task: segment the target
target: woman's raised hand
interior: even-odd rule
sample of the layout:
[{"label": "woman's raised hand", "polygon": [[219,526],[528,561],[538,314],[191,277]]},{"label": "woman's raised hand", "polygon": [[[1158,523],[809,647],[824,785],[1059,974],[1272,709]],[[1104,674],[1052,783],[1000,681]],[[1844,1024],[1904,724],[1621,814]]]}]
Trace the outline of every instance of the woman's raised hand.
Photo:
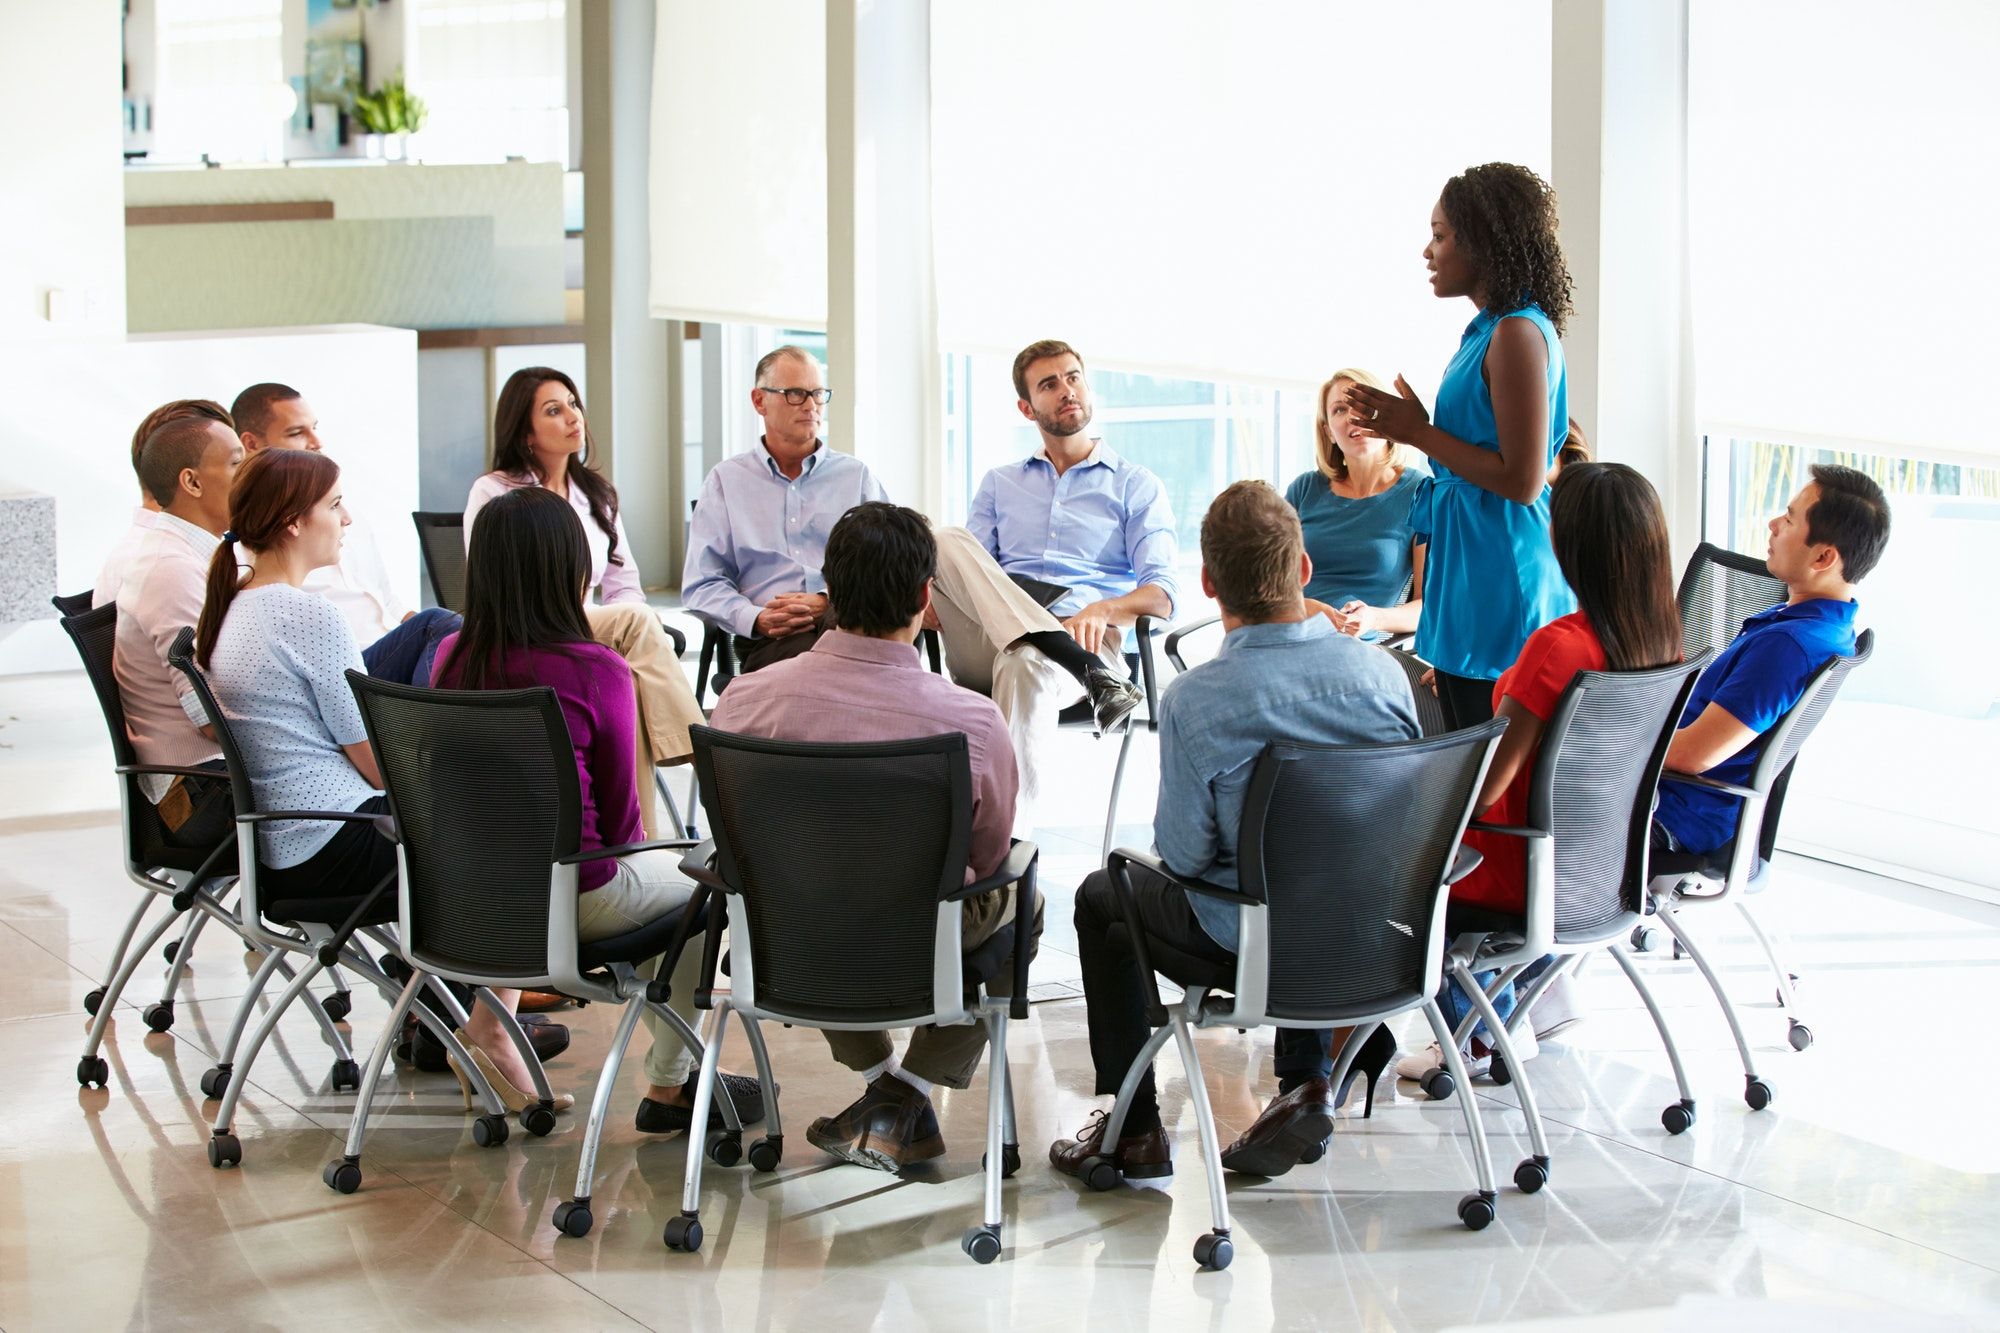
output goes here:
[{"label": "woman's raised hand", "polygon": [[1430,420],[1427,409],[1400,374],[1395,379],[1397,393],[1393,394],[1364,385],[1350,383],[1344,398],[1352,411],[1355,424],[1365,434],[1397,443],[1417,444],[1419,436]]}]

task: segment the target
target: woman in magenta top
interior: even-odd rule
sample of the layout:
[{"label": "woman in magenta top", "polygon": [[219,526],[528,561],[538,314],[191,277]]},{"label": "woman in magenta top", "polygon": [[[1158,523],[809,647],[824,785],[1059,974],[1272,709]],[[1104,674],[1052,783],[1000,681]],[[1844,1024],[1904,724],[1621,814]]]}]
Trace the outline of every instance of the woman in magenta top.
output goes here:
[{"label": "woman in magenta top", "polygon": [[[465,625],[440,644],[433,684],[442,688],[478,689],[551,688],[559,701],[575,751],[581,796],[580,851],[644,841],[637,774],[638,720],[631,670],[620,654],[594,641],[583,606],[591,575],[591,556],[581,521],[565,499],[537,486],[506,491],[481,508],[469,538]],[[658,848],[579,864],[578,935],[586,943],[629,932],[688,903],[694,888],[678,871],[678,852]],[[671,1028],[648,1012],[646,1022],[653,1041],[645,1064],[649,1085],[636,1118],[640,1131],[663,1132],[690,1127],[694,1060]],[[699,949],[687,948],[672,977],[671,1008],[694,1027],[693,992],[698,980]],[[755,1079],[727,1075],[729,1091],[746,1124],[761,1118],[763,1108]],[[509,1046],[483,1043],[486,1058],[519,1087],[527,1083],[527,1072]],[[656,975],[659,957],[638,968],[647,977]]]}]

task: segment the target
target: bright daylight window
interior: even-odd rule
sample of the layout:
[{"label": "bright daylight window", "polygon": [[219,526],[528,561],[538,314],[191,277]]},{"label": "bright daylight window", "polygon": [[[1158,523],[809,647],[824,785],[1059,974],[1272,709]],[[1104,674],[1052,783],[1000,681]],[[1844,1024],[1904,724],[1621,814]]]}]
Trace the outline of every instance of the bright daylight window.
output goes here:
[{"label": "bright daylight window", "polygon": [[410,72],[410,88],[429,107],[429,118],[411,151],[427,162],[500,161],[511,155],[534,161],[569,160],[566,0],[412,0],[419,61]]},{"label": "bright daylight window", "polygon": [[155,18],[158,48],[153,141],[149,156],[156,161],[197,161],[205,155],[217,162],[257,162],[282,160],[286,121],[282,105],[273,101],[283,93],[281,0],[158,0]]}]

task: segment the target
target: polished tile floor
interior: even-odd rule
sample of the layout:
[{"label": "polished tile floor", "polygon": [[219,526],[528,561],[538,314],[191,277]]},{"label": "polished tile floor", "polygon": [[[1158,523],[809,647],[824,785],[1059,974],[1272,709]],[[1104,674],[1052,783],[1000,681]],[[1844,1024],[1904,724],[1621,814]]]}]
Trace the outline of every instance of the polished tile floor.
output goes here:
[{"label": "polished tile floor", "polygon": [[[1269,1182],[1232,1185],[1237,1258],[1225,1273],[1197,1273],[1189,1249],[1210,1223],[1183,1071],[1170,1054],[1159,1069],[1182,1168],[1171,1192],[1089,1194],[1045,1168],[1045,1143],[1079,1126],[1093,1100],[1067,905],[1069,890],[1094,862],[1112,749],[1075,735],[1037,816],[1051,906],[1033,1019],[1013,1030],[1025,1164],[1007,1188],[1006,1253],[980,1269],[957,1246],[979,1209],[984,1082],[939,1100],[950,1151],[936,1169],[906,1181],[817,1160],[801,1130],[857,1090],[811,1031],[772,1032],[791,1141],[775,1175],[709,1168],[699,1254],[666,1252],[659,1232],[678,1210],[685,1141],[642,1138],[630,1126],[636,1088],[620,1090],[601,1160],[596,1229],[584,1240],[559,1239],[548,1218],[573,1181],[581,1120],[573,1113],[550,1138],[475,1148],[451,1078],[400,1072],[367,1147],[363,1189],[340,1197],[318,1178],[345,1125],[349,1098],[328,1091],[328,1049],[310,1019],[290,1014],[258,1064],[236,1126],[245,1146],[240,1169],[211,1171],[199,1078],[249,977],[243,953],[219,930],[204,935],[168,1034],[149,1034],[137,1013],[159,990],[161,967],[147,963],[106,1039],[110,1089],[77,1090],[85,994],[100,978],[133,894],[119,874],[107,745],[80,676],[0,680],[0,1062],[7,1130],[0,1138],[0,1329],[421,1327],[668,1328],[1431,1328],[1844,1329],[2000,1327],[2000,1145],[1982,1033],[2000,966],[2000,910],[1789,857],[1766,918],[1791,935],[1818,1044],[1794,1054],[1747,939],[1729,920],[1702,921],[1745,1011],[1776,1104],[1748,1112],[1732,1047],[1689,964],[1647,958],[1701,1093],[1700,1123],[1681,1138],[1659,1128],[1672,1083],[1641,1009],[1614,969],[1601,963],[1581,979],[1589,1017],[1532,1064],[1553,1141],[1554,1183],[1532,1198],[1504,1189],[1497,1223],[1468,1234],[1452,1215],[1471,1173],[1458,1107],[1385,1085],[1370,1119],[1350,1109],[1325,1160]],[[1225,1137],[1246,1126],[1271,1088],[1268,1037],[1224,1031],[1200,1038],[1208,1085]],[[551,1068],[559,1086],[587,1094],[613,1019],[596,1007],[570,1016],[578,1040]],[[1480,1088],[1502,1171],[1527,1150],[1509,1089]],[[1150,740],[1136,742],[1127,818],[1144,820],[1153,784]],[[365,1049],[386,1006],[358,994],[351,1033]],[[728,1062],[749,1067],[738,1036]]]}]

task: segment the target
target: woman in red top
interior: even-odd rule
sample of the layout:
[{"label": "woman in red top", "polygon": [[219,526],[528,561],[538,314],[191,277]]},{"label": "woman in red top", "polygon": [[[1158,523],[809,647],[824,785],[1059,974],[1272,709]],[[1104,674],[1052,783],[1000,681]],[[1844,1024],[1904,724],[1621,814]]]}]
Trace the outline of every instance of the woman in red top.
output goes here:
[{"label": "woman in red top", "polygon": [[[1495,682],[1494,714],[1508,721],[1477,800],[1481,818],[1498,824],[1526,823],[1529,785],[1543,733],[1563,692],[1578,671],[1643,670],[1679,661],[1683,652],[1665,517],[1657,492],[1642,474],[1623,464],[1580,462],[1564,466],[1551,494],[1551,540],[1560,569],[1581,608],[1532,633],[1514,664]],[[1469,830],[1463,842],[1483,854],[1484,862],[1451,889],[1446,933],[1519,927],[1526,905],[1526,852],[1521,839]],[[1415,1078],[1443,1061],[1435,1042],[1428,1050],[1398,1063],[1399,1076]],[[1454,1025],[1469,1007],[1447,977],[1439,1002]],[[1512,1011],[1512,990],[1495,997],[1495,1008],[1503,1019]],[[1483,1044],[1474,1042],[1473,1060],[1485,1058]]]}]

